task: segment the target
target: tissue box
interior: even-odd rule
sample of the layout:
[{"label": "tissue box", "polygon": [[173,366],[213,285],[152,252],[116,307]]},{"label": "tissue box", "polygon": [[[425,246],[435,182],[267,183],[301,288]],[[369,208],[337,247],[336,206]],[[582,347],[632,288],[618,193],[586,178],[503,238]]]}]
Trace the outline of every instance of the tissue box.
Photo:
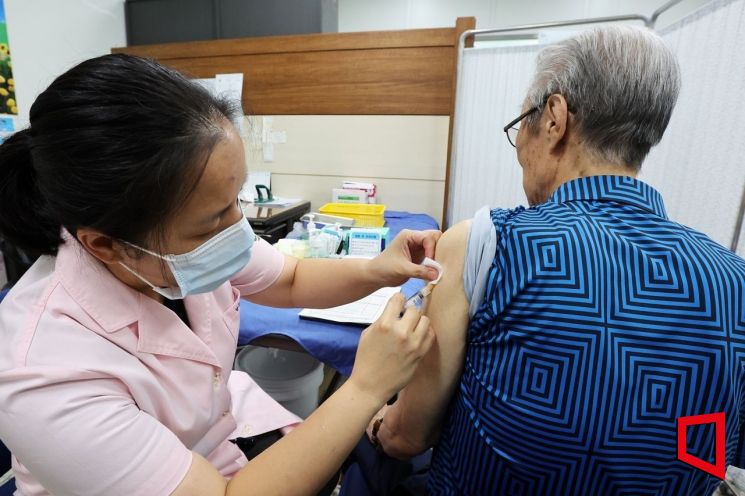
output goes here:
[{"label": "tissue box", "polygon": [[333,188],[332,191],[332,203],[368,203],[368,196],[367,192],[359,189]]},{"label": "tissue box", "polygon": [[361,190],[366,192],[368,198],[366,203],[375,204],[376,202],[377,185],[371,183],[355,182],[349,181],[344,181],[342,187],[344,189]]}]

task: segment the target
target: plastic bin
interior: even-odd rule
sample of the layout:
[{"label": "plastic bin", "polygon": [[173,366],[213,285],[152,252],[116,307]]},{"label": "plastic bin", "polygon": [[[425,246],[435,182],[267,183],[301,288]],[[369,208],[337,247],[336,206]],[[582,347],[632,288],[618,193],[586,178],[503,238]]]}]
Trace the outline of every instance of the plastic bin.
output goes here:
[{"label": "plastic bin", "polygon": [[373,204],[355,204],[333,203],[329,203],[322,206],[319,210],[323,214],[353,218],[355,221],[355,227],[383,227],[385,224],[384,211],[385,213],[385,205]]},{"label": "plastic bin", "polygon": [[249,345],[242,349],[235,358],[234,368],[248,373],[264,391],[290,411],[304,419],[308,417],[318,406],[319,388],[323,380],[323,364],[308,354],[269,348],[256,347]]}]

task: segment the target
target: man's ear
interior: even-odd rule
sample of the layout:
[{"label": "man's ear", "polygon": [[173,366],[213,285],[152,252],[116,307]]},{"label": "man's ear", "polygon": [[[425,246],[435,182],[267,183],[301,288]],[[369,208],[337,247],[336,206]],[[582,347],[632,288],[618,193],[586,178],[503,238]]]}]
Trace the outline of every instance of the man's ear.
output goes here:
[{"label": "man's ear", "polygon": [[544,119],[543,126],[543,130],[551,148],[553,149],[562,145],[566,136],[569,118],[569,111],[567,102],[563,95],[557,94],[549,95],[543,113]]},{"label": "man's ear", "polygon": [[76,235],[77,239],[81,244],[90,254],[106,264],[115,264],[123,260],[124,254],[121,244],[110,237],[94,229],[86,228],[78,228]]}]

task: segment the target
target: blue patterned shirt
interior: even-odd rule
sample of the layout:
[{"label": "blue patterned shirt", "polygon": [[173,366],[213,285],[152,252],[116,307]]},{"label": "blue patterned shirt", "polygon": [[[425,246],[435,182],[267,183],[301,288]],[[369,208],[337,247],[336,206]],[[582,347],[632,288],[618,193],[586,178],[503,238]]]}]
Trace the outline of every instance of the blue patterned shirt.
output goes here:
[{"label": "blue patterned shirt", "polygon": [[[529,209],[493,210],[490,215],[497,234],[497,247],[483,302],[469,324],[465,362],[460,383],[450,405],[442,435],[433,457],[429,488],[430,494],[507,495],[711,495],[719,480],[677,459],[677,417],[719,412],[726,413],[726,463],[744,466],[741,430],[745,397],[745,261],[702,234],[668,219],[659,193],[639,180],[622,176],[595,176],[565,182],[546,203]],[[713,424],[688,428],[688,453],[714,464]]]}]

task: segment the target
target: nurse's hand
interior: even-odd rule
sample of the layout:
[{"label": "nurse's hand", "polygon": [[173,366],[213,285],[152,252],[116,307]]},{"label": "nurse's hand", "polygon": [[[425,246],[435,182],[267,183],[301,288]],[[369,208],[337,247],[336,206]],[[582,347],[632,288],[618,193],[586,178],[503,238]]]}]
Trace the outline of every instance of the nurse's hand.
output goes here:
[{"label": "nurse's hand", "polygon": [[435,336],[430,326],[429,319],[421,314],[416,308],[407,308],[403,316],[399,317],[404,309],[405,297],[399,293],[392,297],[379,320],[366,329],[361,336],[350,380],[362,391],[373,396],[381,405],[405,387],[411,379],[421,358],[425,355],[433,343]]},{"label": "nurse's hand", "polygon": [[412,278],[428,280],[435,280],[438,275],[436,270],[419,265],[425,257],[434,258],[436,245],[442,233],[435,230],[420,231],[402,230],[384,252],[370,262],[371,271],[377,282],[387,286],[397,286]]}]

